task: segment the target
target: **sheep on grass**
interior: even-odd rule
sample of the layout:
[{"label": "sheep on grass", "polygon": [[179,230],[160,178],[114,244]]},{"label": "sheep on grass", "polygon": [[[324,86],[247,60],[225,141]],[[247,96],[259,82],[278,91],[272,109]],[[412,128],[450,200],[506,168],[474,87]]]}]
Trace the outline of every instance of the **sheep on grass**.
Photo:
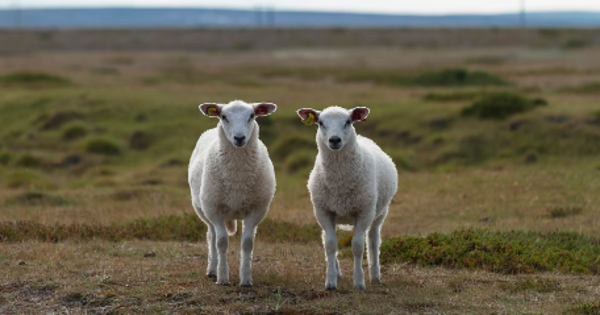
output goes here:
[{"label": "sheep on grass", "polygon": [[364,275],[362,267],[365,234],[367,238],[367,251],[371,282],[377,283],[381,282],[379,259],[379,250],[381,242],[380,231],[388,212],[388,207],[397,189],[397,170],[391,158],[371,140],[356,134],[353,124],[358,121],[364,121],[369,113],[369,108],[359,107],[349,110],[334,106],[326,109],[321,112],[313,109],[301,109],[296,111],[305,124],[316,123],[318,127],[316,137],[318,152],[314,167],[309,176],[308,187],[316,218],[323,231],[323,239],[327,264],[325,290],[335,290],[337,286],[337,278],[342,275],[337,257],[336,225],[344,228],[351,224],[355,227],[351,246],[354,257],[354,288],[365,289]]},{"label": "sheep on grass", "polygon": [[188,177],[192,198],[192,203],[196,213],[208,227],[207,238],[209,253],[207,272],[208,277],[217,277],[217,284],[229,286],[229,274],[227,260],[228,236],[235,234],[237,227],[236,220],[243,220],[243,231],[241,239],[240,285],[244,287],[252,287],[251,263],[254,241],[257,225],[265,218],[274,195],[276,186],[274,169],[266,147],[258,138],[259,128],[255,118],[273,113],[277,108],[275,104],[267,103],[248,104],[242,101],[234,101],[225,105],[213,103],[206,103],[199,106],[202,113],[210,117],[216,117],[220,119],[217,127],[206,131],[201,135],[192,154],[188,171]]}]

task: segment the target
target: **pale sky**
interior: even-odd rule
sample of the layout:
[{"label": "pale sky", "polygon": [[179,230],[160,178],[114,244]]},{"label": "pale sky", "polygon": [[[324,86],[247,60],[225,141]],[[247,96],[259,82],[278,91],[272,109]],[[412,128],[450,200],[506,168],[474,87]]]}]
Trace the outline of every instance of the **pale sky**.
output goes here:
[{"label": "pale sky", "polygon": [[600,0],[478,0],[412,0],[408,1],[378,0],[356,1],[334,0],[208,0],[89,0],[85,1],[77,0],[0,0],[0,8],[4,9],[19,6],[23,8],[104,7],[199,7],[253,9],[259,7],[266,7],[278,10],[327,11],[342,12],[365,12],[399,14],[445,14],[478,13],[486,14],[515,12],[519,10],[521,1],[526,1],[526,11],[600,11]]}]

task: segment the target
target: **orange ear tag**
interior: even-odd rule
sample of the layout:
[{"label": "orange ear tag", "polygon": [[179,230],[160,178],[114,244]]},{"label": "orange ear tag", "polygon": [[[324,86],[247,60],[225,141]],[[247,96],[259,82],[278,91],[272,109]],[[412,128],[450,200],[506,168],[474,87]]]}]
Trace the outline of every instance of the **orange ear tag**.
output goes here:
[{"label": "orange ear tag", "polygon": [[209,107],[207,111],[208,115],[208,116],[212,116],[214,115],[212,114],[217,112],[217,109],[214,107],[210,107],[210,109]]},{"label": "orange ear tag", "polygon": [[306,125],[312,125],[314,121],[315,116],[311,113],[309,113],[307,118],[305,119],[307,120],[302,120],[302,122]]}]

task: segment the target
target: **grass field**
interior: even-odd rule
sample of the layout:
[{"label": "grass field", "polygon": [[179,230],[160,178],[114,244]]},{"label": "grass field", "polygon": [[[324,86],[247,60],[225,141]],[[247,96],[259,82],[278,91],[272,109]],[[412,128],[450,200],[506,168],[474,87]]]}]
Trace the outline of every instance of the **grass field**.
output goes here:
[{"label": "grass field", "polygon": [[[78,313],[373,314],[600,314],[600,263],[591,253],[598,253],[600,225],[600,55],[600,46],[588,32],[560,31],[553,35],[539,32],[544,44],[523,46],[514,41],[452,45],[349,45],[303,47],[191,50],[139,49],[102,50],[60,49],[67,33],[58,33],[51,49],[0,55],[0,223],[0,301],[0,314]],[[276,167],[277,191],[267,219],[258,229],[253,288],[218,287],[204,276],[207,254],[202,227],[193,216],[187,183],[187,162],[199,134],[217,123],[199,113],[197,105],[203,102],[228,102],[234,99],[275,102],[280,107],[273,116],[260,120],[261,134]],[[374,139],[391,155],[399,170],[399,189],[382,232],[389,250],[382,253],[384,286],[367,286],[365,293],[352,290],[348,234],[340,234],[341,260],[344,276],[337,293],[323,292],[325,262],[305,182],[316,154],[314,128],[302,125],[294,110],[303,107],[323,108],[330,105],[370,107],[369,120],[355,125],[358,132]],[[232,283],[237,282],[239,235],[232,238],[230,261]],[[565,45],[569,40],[584,38],[586,45]],[[437,42],[435,32],[425,32],[425,41]],[[483,233],[481,244],[470,233]]]}]

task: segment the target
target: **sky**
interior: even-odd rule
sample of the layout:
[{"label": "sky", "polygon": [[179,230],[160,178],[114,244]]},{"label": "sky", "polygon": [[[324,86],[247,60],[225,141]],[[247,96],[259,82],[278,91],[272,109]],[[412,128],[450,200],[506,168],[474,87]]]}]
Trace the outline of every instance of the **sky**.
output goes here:
[{"label": "sky", "polygon": [[402,14],[459,14],[463,13],[478,14],[512,13],[520,10],[521,1],[525,1],[525,7],[527,11],[600,11],[600,0],[482,0],[370,0],[366,1],[338,0],[202,0],[89,0],[85,1],[77,0],[0,0],[0,9],[12,8],[18,6],[22,8],[108,7],[199,7],[245,9],[254,9],[260,7],[281,10],[322,11]]}]

